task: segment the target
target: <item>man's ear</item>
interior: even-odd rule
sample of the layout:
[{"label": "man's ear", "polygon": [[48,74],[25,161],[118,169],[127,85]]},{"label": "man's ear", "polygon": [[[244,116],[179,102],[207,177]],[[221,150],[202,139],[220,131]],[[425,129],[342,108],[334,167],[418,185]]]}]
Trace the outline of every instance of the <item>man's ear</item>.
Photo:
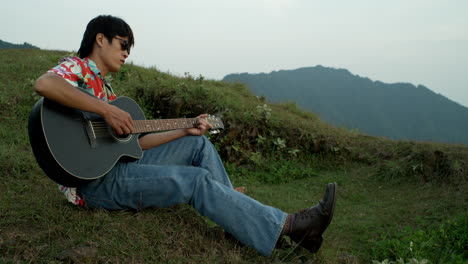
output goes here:
[{"label": "man's ear", "polygon": [[96,36],[95,40],[97,45],[99,46],[97,47],[103,47],[104,43],[104,41],[106,38],[104,34],[102,33],[98,33]]}]

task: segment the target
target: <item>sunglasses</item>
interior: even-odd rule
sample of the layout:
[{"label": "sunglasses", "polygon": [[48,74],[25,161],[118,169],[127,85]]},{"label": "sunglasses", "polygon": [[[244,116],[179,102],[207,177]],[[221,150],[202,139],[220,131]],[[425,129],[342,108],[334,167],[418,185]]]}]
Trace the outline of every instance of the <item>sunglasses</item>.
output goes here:
[{"label": "sunglasses", "polygon": [[126,50],[130,56],[130,52],[131,46],[128,40],[117,37],[113,37],[116,39],[120,40],[121,48],[122,50]]}]

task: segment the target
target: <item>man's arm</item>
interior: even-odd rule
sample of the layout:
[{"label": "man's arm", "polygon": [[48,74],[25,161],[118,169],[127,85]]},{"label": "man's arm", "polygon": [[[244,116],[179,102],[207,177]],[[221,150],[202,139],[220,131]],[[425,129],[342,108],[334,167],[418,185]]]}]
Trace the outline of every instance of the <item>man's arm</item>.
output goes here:
[{"label": "man's arm", "polygon": [[139,139],[139,143],[142,149],[146,150],[163,144],[181,137],[191,135],[196,136],[200,136],[205,134],[205,133],[211,126],[206,120],[207,115],[205,114],[198,117],[198,121],[195,127],[191,128],[171,131],[161,133],[149,134],[144,136]]},{"label": "man's arm", "polygon": [[40,95],[66,106],[79,109],[84,111],[96,113],[103,117],[119,135],[130,133],[133,129],[133,122],[130,114],[124,111],[119,108],[94,97],[88,95],[80,91],[70,84],[59,75],[52,73],[46,73],[37,80],[34,86],[34,90]]}]

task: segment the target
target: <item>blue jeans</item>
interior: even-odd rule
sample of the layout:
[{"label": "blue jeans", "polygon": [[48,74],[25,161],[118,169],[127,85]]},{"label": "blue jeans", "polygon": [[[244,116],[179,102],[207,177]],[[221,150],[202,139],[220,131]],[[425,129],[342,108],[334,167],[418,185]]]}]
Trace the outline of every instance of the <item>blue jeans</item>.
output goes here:
[{"label": "blue jeans", "polygon": [[78,192],[82,197],[88,207],[112,210],[131,209],[139,209],[151,207],[164,208],[179,204],[189,204],[202,215],[206,216],[243,243],[252,247],[265,256],[271,255],[283,227],[287,214],[278,209],[263,204],[249,197],[234,190],[227,174],[216,150],[209,140],[204,136],[186,136],[146,151],[141,159],[133,162],[118,162],[115,166],[107,175],[79,188]]}]

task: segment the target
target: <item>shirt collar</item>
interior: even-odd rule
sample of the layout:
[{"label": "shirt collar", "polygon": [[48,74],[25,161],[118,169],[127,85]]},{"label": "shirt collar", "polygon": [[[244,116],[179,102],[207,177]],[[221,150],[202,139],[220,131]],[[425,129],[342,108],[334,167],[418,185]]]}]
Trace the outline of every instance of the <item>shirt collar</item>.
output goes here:
[{"label": "shirt collar", "polygon": [[85,57],[85,61],[93,72],[98,76],[100,76],[101,79],[104,79],[101,74],[100,70],[99,69],[94,61],[87,57],[86,59]]}]

